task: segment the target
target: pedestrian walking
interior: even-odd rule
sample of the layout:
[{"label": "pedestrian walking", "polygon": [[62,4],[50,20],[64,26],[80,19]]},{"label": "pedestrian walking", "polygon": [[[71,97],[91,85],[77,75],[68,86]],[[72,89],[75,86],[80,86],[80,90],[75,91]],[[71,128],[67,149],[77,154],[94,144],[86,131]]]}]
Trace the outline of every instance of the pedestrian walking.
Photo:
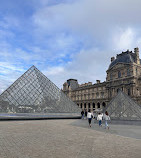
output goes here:
[{"label": "pedestrian walking", "polygon": [[91,121],[93,117],[92,112],[91,114],[91,110],[89,110],[87,114],[88,121],[90,128],[91,126]]},{"label": "pedestrian walking", "polygon": [[82,109],[81,114],[81,119],[84,119],[84,111]]},{"label": "pedestrian walking", "polygon": [[108,120],[109,122],[110,118],[107,111],[106,111],[104,115],[105,125],[105,129],[108,128],[109,130]]},{"label": "pedestrian walking", "polygon": [[97,119],[99,122],[99,127],[102,126],[102,120],[103,114],[101,113],[99,113],[97,117]]},{"label": "pedestrian walking", "polygon": [[85,110],[85,116],[87,120],[87,110]]},{"label": "pedestrian walking", "polygon": [[93,111],[93,123],[95,123],[96,117],[95,111]]}]

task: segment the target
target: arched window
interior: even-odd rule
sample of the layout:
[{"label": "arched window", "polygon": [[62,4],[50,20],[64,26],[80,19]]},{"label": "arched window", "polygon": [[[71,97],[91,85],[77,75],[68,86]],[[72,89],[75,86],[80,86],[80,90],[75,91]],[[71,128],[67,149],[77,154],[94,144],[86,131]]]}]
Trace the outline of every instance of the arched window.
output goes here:
[{"label": "arched window", "polygon": [[104,101],[102,104],[103,107],[106,107],[106,103]]},{"label": "arched window", "polygon": [[138,69],[136,67],[136,75],[138,75]]},{"label": "arched window", "polygon": [[118,71],[118,78],[121,78],[121,73],[122,72]]},{"label": "arched window", "polygon": [[110,97],[112,97],[112,90],[110,90]]},{"label": "arched window", "polygon": [[82,102],[81,104],[81,109],[82,107]]},{"label": "arched window", "polygon": [[130,95],[130,89],[128,89],[128,95]]},{"label": "arched window", "polygon": [[93,109],[95,109],[95,103],[93,103]]},{"label": "arched window", "polygon": [[97,106],[99,109],[100,107],[100,103],[98,101]]},{"label": "arched window", "polygon": [[101,92],[101,97],[104,98],[104,92]]},{"label": "arched window", "polygon": [[114,79],[113,78],[113,76],[111,72],[110,74],[110,80]]},{"label": "arched window", "polygon": [[91,107],[89,102],[88,105],[89,110]]},{"label": "arched window", "polygon": [[86,103],[84,103],[84,107],[86,110]]},{"label": "arched window", "polygon": [[94,93],[92,93],[92,97],[94,100]]},{"label": "arched window", "polygon": [[120,89],[119,87],[117,90],[117,94],[120,90]]},{"label": "arched window", "polygon": [[99,97],[99,93],[97,91],[96,95],[98,99]]}]

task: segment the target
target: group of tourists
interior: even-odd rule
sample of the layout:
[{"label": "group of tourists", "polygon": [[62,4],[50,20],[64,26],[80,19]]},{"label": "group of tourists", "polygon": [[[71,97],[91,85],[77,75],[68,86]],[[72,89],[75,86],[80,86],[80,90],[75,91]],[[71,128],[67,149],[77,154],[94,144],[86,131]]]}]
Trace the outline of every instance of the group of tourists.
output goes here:
[{"label": "group of tourists", "polygon": [[99,112],[96,118],[95,114],[94,116],[94,112],[93,114],[90,109],[87,113],[87,109],[84,113],[83,109],[81,112],[81,118],[84,119],[84,118],[88,119],[89,126],[91,127],[91,123],[92,119],[94,119],[98,120],[99,126],[100,127],[102,127],[102,120],[106,121],[105,122],[105,128],[108,128],[109,130],[108,120],[109,122],[110,118],[107,111],[104,113],[105,114]]}]

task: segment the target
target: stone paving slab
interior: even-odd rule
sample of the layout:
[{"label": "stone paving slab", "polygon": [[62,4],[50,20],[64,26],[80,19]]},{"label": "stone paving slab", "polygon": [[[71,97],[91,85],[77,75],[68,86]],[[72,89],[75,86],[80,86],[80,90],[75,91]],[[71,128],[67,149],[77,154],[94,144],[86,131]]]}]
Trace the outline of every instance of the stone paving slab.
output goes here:
[{"label": "stone paving slab", "polygon": [[[96,130],[101,132],[114,134],[126,137],[136,138],[137,139],[141,139],[141,125],[130,125],[126,124],[128,125],[124,124],[109,124],[110,130],[105,130],[105,125],[103,120],[102,123],[102,127],[99,127],[98,125],[98,121],[92,120],[92,125],[91,130]],[[72,125],[79,127],[87,128],[89,127],[88,125],[88,121],[86,120],[77,120],[73,122]]]},{"label": "stone paving slab", "polygon": [[[87,121],[79,120],[68,120],[47,120],[25,121],[14,121],[0,122],[0,158],[108,158],[141,158],[141,139],[128,138],[126,137],[116,135],[109,132],[102,132],[94,129],[87,126]],[[78,126],[78,121],[80,124],[84,123],[86,127]]]}]

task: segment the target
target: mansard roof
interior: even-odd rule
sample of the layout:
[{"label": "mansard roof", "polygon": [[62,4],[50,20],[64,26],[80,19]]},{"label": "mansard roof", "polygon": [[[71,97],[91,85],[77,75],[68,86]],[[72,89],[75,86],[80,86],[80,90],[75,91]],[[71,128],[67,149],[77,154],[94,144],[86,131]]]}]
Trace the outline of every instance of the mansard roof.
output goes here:
[{"label": "mansard roof", "polygon": [[[117,56],[115,60],[110,63],[112,64],[110,64],[108,69],[112,68],[112,67],[118,63],[125,63],[126,64],[135,62],[135,53],[131,53],[133,52],[128,50],[125,52],[120,53],[122,54],[117,54]],[[141,64],[141,61],[140,62]]]}]

